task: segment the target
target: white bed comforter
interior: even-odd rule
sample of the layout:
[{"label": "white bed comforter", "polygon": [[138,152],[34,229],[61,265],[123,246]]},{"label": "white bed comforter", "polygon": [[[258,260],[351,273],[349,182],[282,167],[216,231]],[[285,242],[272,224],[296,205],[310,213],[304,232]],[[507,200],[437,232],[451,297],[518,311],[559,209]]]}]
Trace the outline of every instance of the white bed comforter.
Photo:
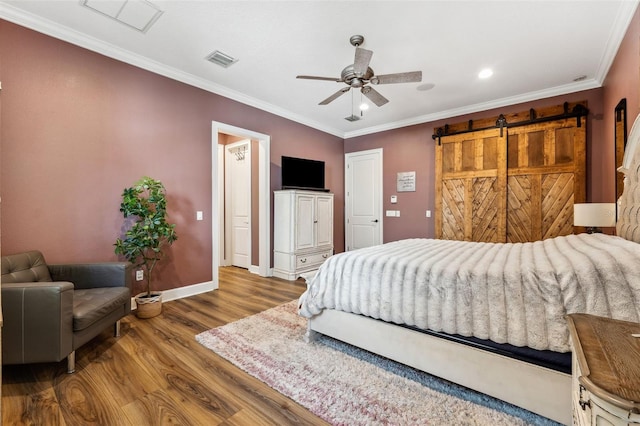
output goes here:
[{"label": "white bed comforter", "polygon": [[425,329],[463,335],[542,350],[569,352],[569,335],[564,316],[569,313],[582,312],[640,323],[640,244],[612,236],[600,234],[579,234],[530,243],[501,244],[422,239],[403,240],[335,255],[327,260],[309,283],[309,288],[300,298],[300,314],[306,317],[317,315],[324,309],[334,309]]}]

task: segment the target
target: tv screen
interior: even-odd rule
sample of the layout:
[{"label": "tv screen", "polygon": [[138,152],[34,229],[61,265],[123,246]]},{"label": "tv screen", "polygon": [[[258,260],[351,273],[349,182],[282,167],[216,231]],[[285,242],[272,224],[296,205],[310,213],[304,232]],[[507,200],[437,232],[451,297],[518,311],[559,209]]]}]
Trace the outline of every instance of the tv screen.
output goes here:
[{"label": "tv screen", "polygon": [[281,166],[282,178],[282,185],[283,189],[298,189],[325,190],[325,163],[321,161],[282,156]]}]

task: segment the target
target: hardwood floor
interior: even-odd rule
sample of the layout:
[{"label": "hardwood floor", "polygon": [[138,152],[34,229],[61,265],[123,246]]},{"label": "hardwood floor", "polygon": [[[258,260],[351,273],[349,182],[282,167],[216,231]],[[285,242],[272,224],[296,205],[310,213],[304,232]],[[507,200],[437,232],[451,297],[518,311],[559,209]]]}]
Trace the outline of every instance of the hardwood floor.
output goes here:
[{"label": "hardwood floor", "polygon": [[194,425],[272,425],[327,424],[304,408],[250,376],[199,344],[194,337],[198,333],[245,317],[297,298],[306,289],[302,280],[291,282],[274,278],[262,278],[239,268],[230,267],[220,269],[220,288],[212,292],[165,303],[161,316],[141,321],[132,314],[122,321],[121,338],[113,338],[111,328],[78,350],[76,354],[76,374],[66,374],[66,361],[50,364],[4,366],[2,373],[2,425],[152,425],[171,424]]}]

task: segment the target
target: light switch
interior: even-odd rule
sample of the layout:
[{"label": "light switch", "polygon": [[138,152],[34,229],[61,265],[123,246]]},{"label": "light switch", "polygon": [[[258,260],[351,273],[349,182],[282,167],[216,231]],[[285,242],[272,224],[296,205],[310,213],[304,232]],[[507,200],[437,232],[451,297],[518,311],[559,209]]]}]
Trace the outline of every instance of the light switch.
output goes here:
[{"label": "light switch", "polygon": [[400,217],[400,211],[399,210],[395,211],[396,214],[395,215],[396,217]]},{"label": "light switch", "polygon": [[395,211],[393,210],[386,210],[386,216],[389,217],[395,217]]},{"label": "light switch", "polygon": [[396,195],[392,195],[391,198],[390,202],[393,204],[397,203],[397,197]]},{"label": "light switch", "polygon": [[196,218],[198,221],[202,221],[203,219],[203,211],[197,211],[196,214]]},{"label": "light switch", "polygon": [[428,210],[426,212],[426,217],[429,218],[431,217],[431,212],[432,211]]}]

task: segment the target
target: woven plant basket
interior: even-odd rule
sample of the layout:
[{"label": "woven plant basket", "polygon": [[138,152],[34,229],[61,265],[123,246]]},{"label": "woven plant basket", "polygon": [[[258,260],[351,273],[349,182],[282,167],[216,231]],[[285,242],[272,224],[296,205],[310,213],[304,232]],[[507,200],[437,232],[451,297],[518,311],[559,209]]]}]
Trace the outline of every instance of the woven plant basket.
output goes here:
[{"label": "woven plant basket", "polygon": [[136,296],[135,299],[137,307],[136,313],[136,317],[145,319],[154,317],[160,314],[162,310],[162,294],[152,292],[149,297],[146,293],[142,293]]}]

